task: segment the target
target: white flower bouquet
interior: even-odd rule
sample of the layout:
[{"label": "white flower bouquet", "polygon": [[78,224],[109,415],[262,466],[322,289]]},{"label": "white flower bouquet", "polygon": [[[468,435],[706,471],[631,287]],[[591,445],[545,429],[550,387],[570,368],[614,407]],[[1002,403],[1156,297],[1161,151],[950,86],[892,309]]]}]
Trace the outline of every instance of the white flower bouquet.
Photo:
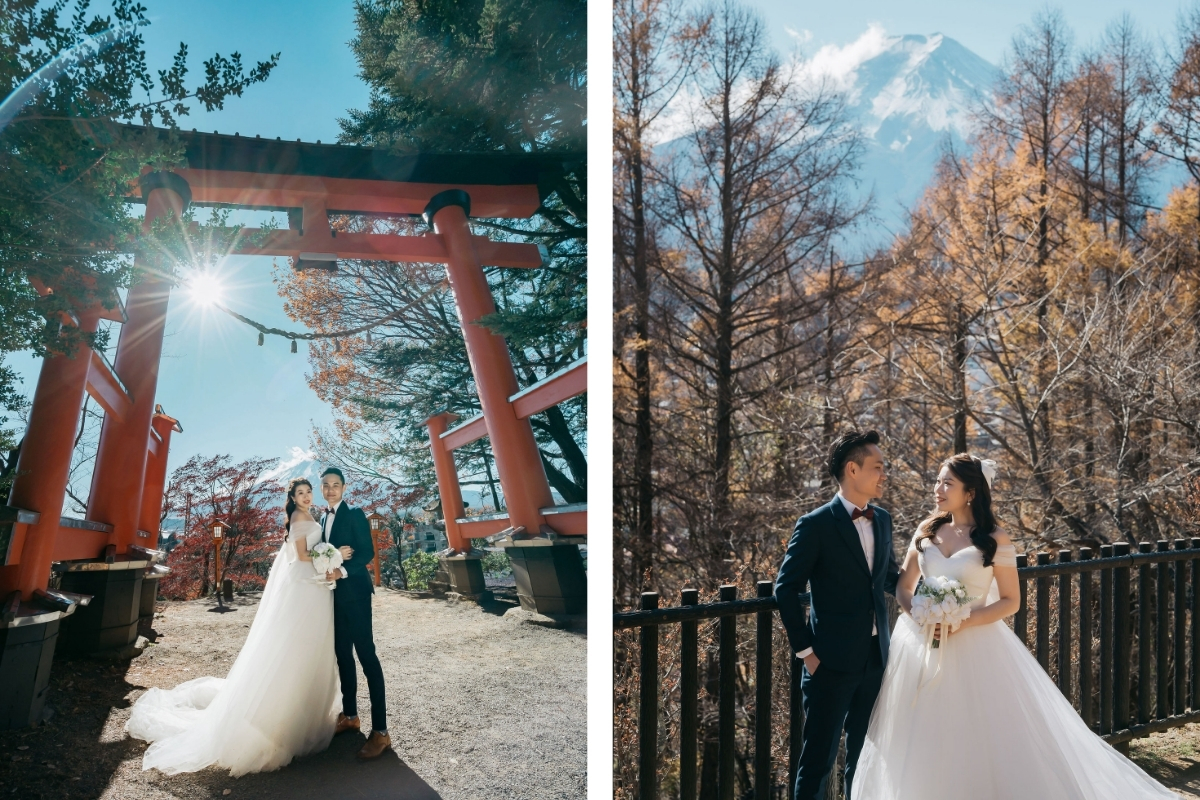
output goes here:
[{"label": "white flower bouquet", "polygon": [[325,577],[326,573],[341,566],[343,561],[340,551],[328,542],[320,542],[309,551],[309,555],[312,560],[313,566],[317,574],[314,579],[319,583],[325,585],[331,590],[336,587],[336,581],[327,581]]},{"label": "white flower bouquet", "polygon": [[[942,624],[952,632],[958,629],[971,613],[970,603],[977,598],[968,596],[966,588],[960,581],[951,578],[938,576],[924,577],[912,600],[911,617],[921,628]],[[930,646],[937,649],[940,645],[940,639],[933,639]]]}]

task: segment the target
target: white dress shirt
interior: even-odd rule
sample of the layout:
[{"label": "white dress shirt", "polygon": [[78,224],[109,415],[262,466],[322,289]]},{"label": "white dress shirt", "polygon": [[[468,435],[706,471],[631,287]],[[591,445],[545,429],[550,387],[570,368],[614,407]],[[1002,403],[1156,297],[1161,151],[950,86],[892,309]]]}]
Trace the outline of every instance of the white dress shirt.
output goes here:
[{"label": "white dress shirt", "polygon": [[[852,521],[856,528],[866,559],[869,571],[873,571],[873,564],[875,548],[875,541],[873,525],[873,520],[862,516]],[[850,502],[839,492],[838,496],[849,515],[853,516],[854,511],[859,510],[857,506]]]},{"label": "white dress shirt", "polygon": [[[873,565],[875,549],[875,539],[873,525],[873,521],[862,516],[851,520],[855,527],[864,553],[869,570],[873,572]],[[849,515],[853,516],[853,512],[859,508],[845,498],[839,490],[837,497],[842,503]],[[804,658],[813,652],[813,648],[808,648],[796,654],[800,658]],[[872,636],[878,635],[877,626],[873,622],[872,631]]]},{"label": "white dress shirt", "polygon": [[[333,524],[337,511],[344,505],[344,501],[339,501],[325,516],[323,520],[323,540],[328,543]],[[338,567],[342,574],[343,578],[348,577],[348,573],[344,567]]]}]

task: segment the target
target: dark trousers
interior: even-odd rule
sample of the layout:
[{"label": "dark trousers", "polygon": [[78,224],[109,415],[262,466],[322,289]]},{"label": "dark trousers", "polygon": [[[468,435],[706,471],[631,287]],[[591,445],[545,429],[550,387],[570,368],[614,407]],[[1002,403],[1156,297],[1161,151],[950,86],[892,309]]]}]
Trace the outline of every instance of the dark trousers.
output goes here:
[{"label": "dark trousers", "polygon": [[814,800],[823,796],[830,773],[835,763],[843,729],[846,734],[845,796],[849,798],[854,774],[867,731],[873,707],[881,687],[884,670],[877,637],[873,637],[871,655],[865,669],[857,672],[838,671],[821,664],[812,676],[805,670],[801,678],[804,723],[794,796],[795,800]]},{"label": "dark trousers", "polygon": [[334,644],[343,701],[343,713],[349,717],[357,716],[357,673],[354,658],[356,652],[368,684],[373,730],[387,730],[384,679],[382,668],[376,654],[373,639],[370,594],[361,595],[351,587],[339,588],[335,591],[334,616]]}]

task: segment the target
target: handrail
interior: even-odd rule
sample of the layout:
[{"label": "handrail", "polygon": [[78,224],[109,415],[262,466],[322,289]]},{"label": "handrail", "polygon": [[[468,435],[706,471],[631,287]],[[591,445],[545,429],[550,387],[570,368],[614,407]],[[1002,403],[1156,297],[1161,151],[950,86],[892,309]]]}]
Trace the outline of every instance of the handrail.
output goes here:
[{"label": "handrail", "polygon": [[[614,629],[627,629],[646,624],[660,625],[687,621],[716,618],[733,614],[743,614],[777,608],[774,598],[753,598],[724,603],[718,602],[704,605],[663,608],[651,611],[614,612]],[[1194,548],[1180,550],[1159,551],[1077,561],[1030,566],[1018,568],[1019,577],[1025,579],[1046,578],[1055,576],[1142,565],[1197,560]],[[808,603],[808,594],[800,595],[802,603]]]},{"label": "handrail", "polygon": [[[1035,565],[1021,568],[1017,571],[1021,577],[1028,578],[1046,577],[1092,571],[1102,569],[1130,567],[1142,564],[1152,564],[1196,560],[1195,549],[1189,548],[1184,550],[1156,551],[1147,553],[1133,552],[1127,555],[1042,565]],[[1028,554],[1033,559],[1037,554]]]},{"label": "handrail", "polygon": [[[650,625],[660,625],[754,613],[778,609],[775,597],[765,597],[713,603],[703,605],[671,607],[645,611],[619,612],[614,614],[614,629],[625,629]],[[801,601],[807,603],[808,593],[801,594]]]}]

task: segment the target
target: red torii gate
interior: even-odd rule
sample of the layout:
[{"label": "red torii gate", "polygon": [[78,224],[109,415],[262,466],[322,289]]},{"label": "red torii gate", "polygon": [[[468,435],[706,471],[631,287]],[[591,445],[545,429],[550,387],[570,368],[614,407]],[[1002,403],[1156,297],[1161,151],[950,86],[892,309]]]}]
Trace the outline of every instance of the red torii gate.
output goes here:
[{"label": "red torii gate", "polygon": [[[139,183],[146,209],[143,230],[172,213],[177,219],[190,204],[289,211],[289,231],[245,231],[231,254],[289,256],[297,268],[335,268],[338,258],[446,264],[483,412],[454,446],[489,435],[507,508],[505,546],[546,552],[529,567],[518,552],[513,559],[523,605],[547,612],[582,612],[584,577],[577,544],[586,532],[583,507],[555,507],[528,417],[584,390],[579,368],[520,392],[505,340],[475,322],[496,309],[481,266],[535,268],[542,264],[541,250],[532,244],[493,241],[470,233],[468,217],[528,218],[541,203],[540,187],[583,156],[464,154],[398,156],[367,148],[195,133],[182,134],[187,165],[171,172],[145,173]],[[156,580],[145,574],[157,556],[158,527],[171,433],[183,430],[154,403],[171,284],[147,268],[146,255],[134,256],[141,279],[130,288],[123,310],[79,309],[71,323],[93,332],[102,318],[123,323],[113,365],[95,351],[49,358],[42,365],[8,508],[0,516],[0,598],[6,598],[0,629],[0,728],[30,724],[39,718],[61,620],[62,649],[88,651],[125,648],[135,640],[140,609],[153,603]],[[456,590],[472,596],[483,586],[479,558],[463,534],[473,523],[456,518],[461,502],[456,473],[443,475],[451,447],[435,436],[433,449],[452,554],[446,561]],[[62,517],[69,465],[85,392],[106,410],[85,521]],[[432,230],[425,236],[336,233],[329,227],[329,212],[424,216]],[[67,598],[45,596],[55,563]],[[160,131],[127,126],[131,132],[162,136]],[[455,506],[445,494],[459,494]]]}]

